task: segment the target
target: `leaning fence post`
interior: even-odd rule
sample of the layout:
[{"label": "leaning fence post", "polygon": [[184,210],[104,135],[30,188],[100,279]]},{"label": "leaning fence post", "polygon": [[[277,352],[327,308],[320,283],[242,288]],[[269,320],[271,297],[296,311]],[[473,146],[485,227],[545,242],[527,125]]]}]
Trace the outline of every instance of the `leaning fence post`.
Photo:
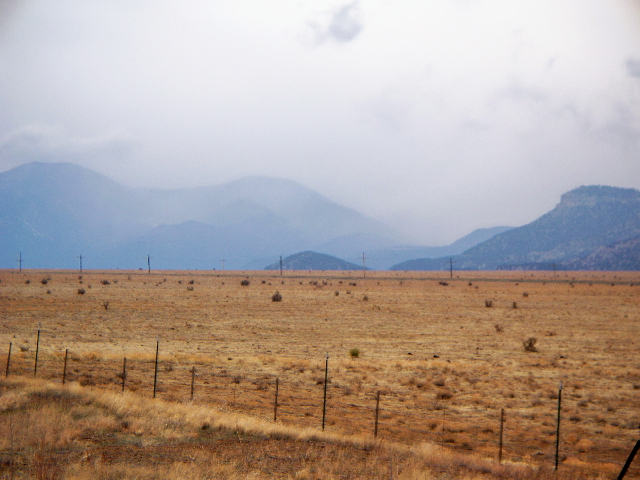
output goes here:
[{"label": "leaning fence post", "polygon": [[323,405],[322,424],[322,430],[323,432],[325,428],[326,406],[327,393],[328,373],[328,364],[329,356],[327,352],[326,357],[325,368],[324,391]]},{"label": "leaning fence post", "polygon": [[499,454],[498,458],[500,465],[502,461],[503,443],[503,436],[504,414],[504,410],[503,408],[501,409],[500,422],[499,445]]},{"label": "leaning fence post", "polygon": [[377,391],[376,396],[376,404],[375,415],[374,434],[374,438],[376,438],[378,433],[378,428],[379,412],[380,392],[381,391]]},{"label": "leaning fence post", "polygon": [[640,441],[639,439],[629,456],[618,477],[617,476],[617,480],[622,480],[624,477],[634,458],[636,454],[640,448]]},{"label": "leaning fence post", "polygon": [[63,373],[62,384],[64,385],[66,382],[67,361],[68,355],[68,349],[65,349],[64,364],[63,369]]},{"label": "leaning fence post", "polygon": [[559,389],[558,398],[557,421],[556,439],[555,460],[555,470],[558,471],[559,455],[560,429],[561,413],[562,386],[562,382],[560,382]]},{"label": "leaning fence post", "polygon": [[40,333],[40,328],[38,328],[37,335],[37,339],[35,356],[34,371],[34,376],[35,376],[37,372],[38,360],[39,349]]},{"label": "leaning fence post", "polygon": [[274,422],[277,422],[277,414],[278,404],[279,384],[279,380],[280,379],[276,378],[275,389],[274,412]]},{"label": "leaning fence post", "polygon": [[8,357],[7,355],[6,371],[5,376],[8,377],[10,368],[10,362],[12,346],[12,342],[10,342],[9,346]]},{"label": "leaning fence post", "polygon": [[157,338],[156,343],[156,351],[155,360],[154,379],[153,394],[153,398],[156,398],[157,384],[158,363],[159,347],[159,341]]}]

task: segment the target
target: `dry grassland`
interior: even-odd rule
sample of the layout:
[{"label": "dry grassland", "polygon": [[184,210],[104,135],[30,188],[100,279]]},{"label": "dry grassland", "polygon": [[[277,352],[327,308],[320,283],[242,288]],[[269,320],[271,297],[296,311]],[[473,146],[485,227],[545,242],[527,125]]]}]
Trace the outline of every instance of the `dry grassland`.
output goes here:
[{"label": "dry grassland", "polygon": [[[461,272],[452,280],[443,272],[367,272],[367,279],[359,272],[267,272],[85,272],[81,278],[74,272],[0,271],[0,349],[12,348],[9,380],[2,385],[0,449],[6,455],[10,430],[18,436],[41,418],[71,418],[47,444],[64,445],[45,454],[32,445],[22,469],[37,477],[38,460],[69,448],[70,453],[55,459],[63,478],[240,478],[391,478],[434,478],[546,478],[546,467],[553,468],[559,383],[563,382],[560,469],[565,476],[615,478],[640,433],[640,277],[639,273]],[[33,376],[37,329],[41,330],[37,377],[61,383],[65,348],[69,350],[66,389],[56,386],[55,395],[28,396],[25,388],[46,388],[26,381]],[[107,419],[83,424],[81,395],[110,395]],[[497,459],[500,411],[505,410],[503,461],[544,469],[502,471],[481,459]],[[149,402],[146,411],[154,420],[127,419],[113,403],[117,397]],[[219,416],[249,415],[259,427],[219,430],[205,411]],[[198,419],[165,424],[157,408],[190,409]],[[320,435],[326,352],[330,357],[325,436]],[[69,408],[32,398],[64,397],[67,390],[77,395]],[[216,444],[228,462],[214,462],[198,448]],[[373,441],[376,391],[381,393],[378,442]],[[156,338],[159,342],[157,401],[152,397]],[[279,380],[278,421],[273,424],[275,378]],[[123,357],[127,357],[126,396],[121,396]],[[155,457],[163,459],[154,470],[159,477],[144,476]],[[625,478],[640,478],[639,458]],[[537,351],[526,351],[522,343],[533,336]],[[191,367],[195,367],[194,398],[191,402]],[[30,401],[7,401],[22,392]],[[276,289],[282,294],[282,302],[270,301]],[[100,462],[88,461],[84,454],[100,457]],[[117,468],[130,474],[117,477]]]}]

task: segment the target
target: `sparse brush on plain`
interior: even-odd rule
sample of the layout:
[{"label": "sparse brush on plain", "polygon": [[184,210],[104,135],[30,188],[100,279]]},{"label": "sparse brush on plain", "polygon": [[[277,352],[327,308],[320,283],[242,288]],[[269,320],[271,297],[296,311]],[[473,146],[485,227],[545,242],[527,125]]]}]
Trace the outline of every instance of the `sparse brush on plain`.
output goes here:
[{"label": "sparse brush on plain", "polygon": [[359,358],[360,354],[360,350],[357,348],[353,348],[349,350],[349,354],[351,358]]},{"label": "sparse brush on plain", "polygon": [[537,339],[534,337],[529,337],[529,338],[523,341],[524,350],[527,352],[537,352],[538,348],[536,347]]},{"label": "sparse brush on plain", "polygon": [[277,290],[271,297],[271,300],[274,302],[281,302],[283,297],[282,296]]},{"label": "sparse brush on plain", "polygon": [[[432,480],[445,477],[469,480],[520,479],[614,478],[637,439],[637,393],[640,389],[640,372],[633,314],[640,306],[640,297],[628,282],[640,283],[637,273],[630,272],[612,288],[609,272],[578,272],[573,290],[568,280],[548,281],[549,272],[467,272],[458,285],[474,284],[461,290],[438,287],[438,274],[411,272],[344,273],[288,272],[287,302],[265,308],[271,286],[285,280],[266,272],[208,272],[108,273],[111,284],[119,277],[127,288],[103,291],[94,302],[77,294],[76,274],[52,272],[55,295],[44,296],[44,289],[25,287],[26,276],[0,270],[2,315],[0,360],[8,359],[6,347],[13,343],[8,380],[23,381],[33,379],[37,329],[42,323],[36,383],[49,378],[57,391],[88,385],[75,400],[57,395],[22,395],[0,381],[0,466],[9,453],[9,418],[13,419],[16,450],[29,425],[42,425],[40,413],[61,418],[71,433],[71,442],[57,444],[56,428],[42,436],[55,447],[35,456],[36,443],[20,452],[14,478],[45,478],[34,467],[55,460],[62,468],[57,477],[78,480],[86,478],[311,478],[389,478],[389,460],[396,480]],[[564,396],[559,472],[553,472],[553,437],[556,431],[557,379],[570,380]],[[496,458],[500,409],[506,412],[503,465],[487,459]],[[330,353],[325,434],[320,432],[326,351]],[[544,338],[543,355],[522,352],[533,335]],[[155,341],[160,336],[157,398],[153,401]],[[375,392],[381,391],[378,438],[373,440]],[[117,316],[105,311],[101,303],[117,292]],[[85,287],[104,278],[107,273],[87,271]],[[199,294],[183,294],[190,278],[198,278]],[[249,295],[241,280],[248,279],[264,294]],[[353,296],[324,289],[334,283],[351,289]],[[277,423],[272,421],[277,377],[279,381]],[[417,453],[422,443],[433,446],[433,458]],[[62,387],[63,358],[67,347],[66,386]],[[626,478],[640,478],[640,465],[634,465]],[[29,274],[37,284],[48,272]],[[479,310],[485,297],[496,307]],[[522,295],[525,282],[534,304]],[[51,400],[58,410],[39,409]],[[3,406],[20,404],[27,397],[29,408]],[[358,346],[359,357],[351,357],[351,346]],[[189,396],[194,365],[194,397]],[[517,311],[511,308],[515,299],[520,298]],[[168,277],[167,288],[157,287]]]}]

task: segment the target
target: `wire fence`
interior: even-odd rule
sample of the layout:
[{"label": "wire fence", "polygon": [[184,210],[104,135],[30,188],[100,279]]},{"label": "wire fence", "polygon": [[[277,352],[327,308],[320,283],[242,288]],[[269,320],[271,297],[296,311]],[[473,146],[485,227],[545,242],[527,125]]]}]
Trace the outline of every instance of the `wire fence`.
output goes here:
[{"label": "wire fence", "polygon": [[[286,372],[281,375],[233,370],[232,366],[201,363],[192,365],[164,359],[165,353],[118,358],[93,353],[81,355],[70,349],[64,352],[45,353],[38,340],[34,351],[10,348],[6,356],[6,375],[34,376],[61,382],[73,382],[114,391],[129,391],[170,401],[189,402],[216,407],[223,411],[248,414],[271,422],[277,414],[277,422],[292,426],[318,428],[322,417],[323,407],[324,375],[318,375],[300,379]],[[408,444],[429,442],[506,461],[532,461],[541,465],[553,465],[558,434],[556,399],[549,400],[549,408],[535,414],[517,409],[504,409],[504,422],[501,427],[501,408],[490,408],[470,402],[453,405],[446,396],[436,400],[417,394],[405,396],[388,388],[377,390],[355,388],[340,380],[339,375],[330,375],[327,384],[326,409],[326,429],[348,434],[364,434]],[[594,438],[574,419],[562,418],[559,447],[561,468],[564,460],[572,467],[595,471],[613,472],[624,463],[637,438],[637,429],[621,437],[603,429]],[[640,462],[635,461],[624,478],[640,478]],[[616,425],[614,415],[602,420],[603,424]],[[279,389],[276,402],[276,381]],[[380,391],[379,404],[375,398]]]}]

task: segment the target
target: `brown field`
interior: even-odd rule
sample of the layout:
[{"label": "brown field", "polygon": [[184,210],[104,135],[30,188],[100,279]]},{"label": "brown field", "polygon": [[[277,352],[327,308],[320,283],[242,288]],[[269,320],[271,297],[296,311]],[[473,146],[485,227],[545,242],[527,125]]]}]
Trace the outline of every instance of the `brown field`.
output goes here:
[{"label": "brown field", "polygon": [[[640,272],[458,272],[453,280],[447,272],[366,272],[296,272],[177,272],[133,272],[7,271],[0,271],[0,356],[5,362],[11,341],[10,377],[0,384],[0,447],[4,476],[23,474],[31,478],[521,478],[615,478],[640,434]],[[554,463],[559,382],[563,385],[559,475],[548,473]],[[330,355],[325,432],[321,432],[325,355]],[[497,465],[501,408],[505,410],[503,469]],[[156,401],[152,399],[156,339],[160,343]],[[373,439],[376,392],[380,392],[378,440]],[[123,358],[127,357],[126,394],[121,395]],[[625,478],[640,479],[640,457]],[[278,420],[274,423],[275,379],[279,382]],[[34,378],[36,335],[40,327],[38,367]],[[536,351],[525,351],[523,342],[533,336]],[[68,353],[65,387],[61,387],[65,349]],[[270,300],[276,290],[283,294],[281,303]],[[194,399],[190,399],[193,366],[195,370]],[[46,425],[51,418],[65,426]]]}]

